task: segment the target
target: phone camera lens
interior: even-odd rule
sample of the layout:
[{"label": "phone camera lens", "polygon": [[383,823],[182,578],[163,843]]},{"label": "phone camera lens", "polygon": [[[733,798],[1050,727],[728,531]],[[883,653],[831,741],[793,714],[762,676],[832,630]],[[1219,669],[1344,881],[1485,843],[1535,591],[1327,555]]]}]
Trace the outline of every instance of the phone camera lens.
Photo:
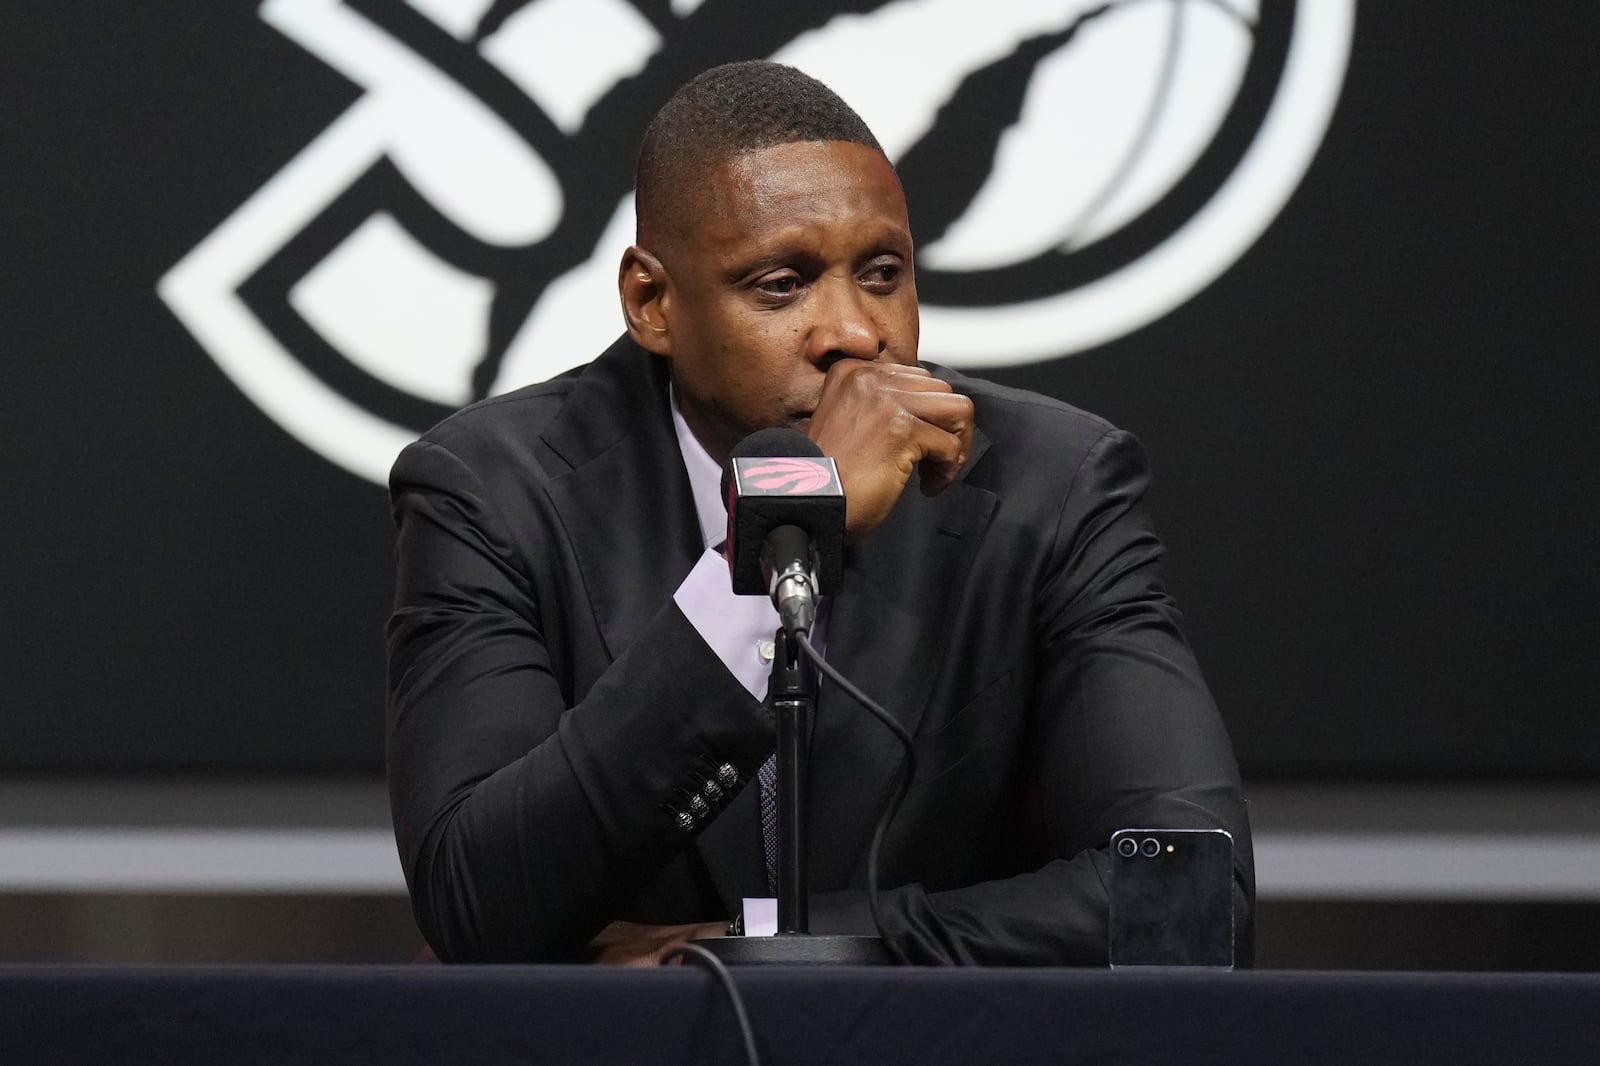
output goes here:
[{"label": "phone camera lens", "polygon": [[1158,855],[1160,851],[1160,844],[1158,840],[1154,838],[1146,838],[1142,843],[1142,852],[1145,857],[1154,857]]},{"label": "phone camera lens", "polygon": [[1138,844],[1132,837],[1124,837],[1119,840],[1117,846],[1118,853],[1125,858],[1132,858],[1138,853]]}]

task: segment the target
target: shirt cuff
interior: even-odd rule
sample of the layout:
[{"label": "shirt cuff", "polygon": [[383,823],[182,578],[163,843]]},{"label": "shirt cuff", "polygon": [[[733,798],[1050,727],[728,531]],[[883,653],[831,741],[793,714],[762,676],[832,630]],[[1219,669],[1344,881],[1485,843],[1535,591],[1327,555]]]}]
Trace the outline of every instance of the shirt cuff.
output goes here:
[{"label": "shirt cuff", "polygon": [[719,552],[707,549],[673,595],[680,610],[734,677],[758,700],[765,698],[771,667],[771,644],[779,624],[778,614],[768,597],[735,595],[732,591],[728,563]]}]

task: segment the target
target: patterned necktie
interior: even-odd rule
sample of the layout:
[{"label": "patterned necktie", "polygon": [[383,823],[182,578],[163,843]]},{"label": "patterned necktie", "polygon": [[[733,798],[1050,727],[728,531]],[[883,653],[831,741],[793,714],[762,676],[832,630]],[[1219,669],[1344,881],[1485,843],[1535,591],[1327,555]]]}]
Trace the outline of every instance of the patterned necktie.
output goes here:
[{"label": "patterned necktie", "polygon": [[778,831],[777,768],[774,754],[763,763],[758,772],[760,792],[760,811],[764,853],[769,890],[775,896],[777,892],[778,876]]},{"label": "patterned necktie", "polygon": [[[777,775],[775,752],[760,767],[758,773],[762,842],[769,892],[776,897],[778,880]],[[724,540],[712,549],[726,557],[728,542]],[[763,660],[770,663],[770,652],[763,651]]]}]

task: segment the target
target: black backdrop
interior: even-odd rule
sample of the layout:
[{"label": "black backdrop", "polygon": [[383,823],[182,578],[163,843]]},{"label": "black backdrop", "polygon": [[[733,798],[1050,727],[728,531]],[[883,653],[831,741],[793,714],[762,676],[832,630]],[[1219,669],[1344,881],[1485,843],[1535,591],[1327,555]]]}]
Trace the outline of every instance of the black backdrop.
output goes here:
[{"label": "black backdrop", "polygon": [[[1172,549],[1171,578],[1248,775],[1588,776],[1600,769],[1596,546],[1600,373],[1594,357],[1596,257],[1594,58],[1600,54],[1600,14],[1588,0],[1509,5],[1475,1],[1439,7],[1369,3],[1359,8],[1347,82],[1325,144],[1289,205],[1235,268],[1175,312],[1100,349],[988,375],[1064,397],[1141,434],[1156,460],[1158,522]],[[154,293],[156,280],[360,95],[360,90],[262,22],[253,5],[165,2],[131,5],[7,5],[0,17],[0,209],[5,497],[0,614],[0,766],[13,771],[161,770],[371,772],[381,766],[382,644],[391,544],[384,491],[313,454],[265,416],[228,381]]]}]

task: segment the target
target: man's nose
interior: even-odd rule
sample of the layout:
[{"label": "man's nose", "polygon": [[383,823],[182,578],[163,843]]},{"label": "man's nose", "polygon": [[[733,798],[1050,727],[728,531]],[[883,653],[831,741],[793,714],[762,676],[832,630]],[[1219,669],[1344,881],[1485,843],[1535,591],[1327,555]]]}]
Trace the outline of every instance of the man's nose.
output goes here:
[{"label": "man's nose", "polygon": [[885,340],[870,307],[871,296],[861,290],[853,278],[841,279],[830,278],[818,285],[816,315],[811,324],[810,350],[813,359],[825,367],[841,358],[876,360],[886,348]]}]

